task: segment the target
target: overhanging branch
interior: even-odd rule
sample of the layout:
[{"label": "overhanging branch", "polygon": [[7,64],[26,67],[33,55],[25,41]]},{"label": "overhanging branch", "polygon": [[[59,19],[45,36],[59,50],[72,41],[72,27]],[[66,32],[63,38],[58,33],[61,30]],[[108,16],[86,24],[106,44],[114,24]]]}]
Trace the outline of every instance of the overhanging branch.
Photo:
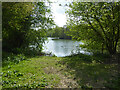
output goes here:
[{"label": "overhanging branch", "polygon": [[104,40],[104,39],[100,33],[93,27],[92,23],[88,20],[87,21],[91,27],[102,40]]}]

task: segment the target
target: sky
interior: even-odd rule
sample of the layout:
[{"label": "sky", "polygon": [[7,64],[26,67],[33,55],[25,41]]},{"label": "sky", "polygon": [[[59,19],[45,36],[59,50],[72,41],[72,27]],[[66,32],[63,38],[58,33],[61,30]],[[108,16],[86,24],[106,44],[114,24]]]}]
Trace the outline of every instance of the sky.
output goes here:
[{"label": "sky", "polygon": [[[57,25],[60,27],[64,26],[65,25],[66,25],[67,18],[65,13],[65,9],[66,9],[68,8],[64,5],[69,2],[65,1],[67,0],[52,0],[53,3],[52,4],[51,10],[54,18],[53,17],[55,24],[56,22],[56,26]],[[61,6],[58,5],[61,4]]]},{"label": "sky", "polygon": [[[66,26],[67,18],[65,13],[65,9],[68,9],[68,7],[64,6],[67,2],[67,5],[69,3],[73,1],[74,0],[50,0],[52,3],[53,1],[52,5],[51,10],[52,8],[53,16],[55,18],[53,18],[57,26],[58,25],[60,27],[64,26],[65,24]],[[59,6],[60,3],[62,6]],[[100,0],[98,0],[98,1],[99,1]],[[105,0],[103,0],[103,1],[104,1]],[[116,1],[117,1],[118,0],[116,0]]]}]

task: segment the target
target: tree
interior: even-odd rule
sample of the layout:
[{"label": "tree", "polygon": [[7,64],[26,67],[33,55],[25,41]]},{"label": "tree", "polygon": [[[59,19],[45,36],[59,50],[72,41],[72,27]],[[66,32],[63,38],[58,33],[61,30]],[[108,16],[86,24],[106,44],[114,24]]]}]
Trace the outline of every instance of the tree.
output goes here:
[{"label": "tree", "polygon": [[61,39],[71,39],[71,37],[67,35],[67,31],[69,31],[69,29],[65,26],[61,27],[57,26],[56,27],[51,30],[53,31],[48,32],[48,36],[55,37],[59,37]]},{"label": "tree", "polygon": [[32,48],[37,51],[40,52],[42,51],[43,44],[46,39],[47,33],[51,28],[54,23],[52,17],[51,11],[50,9],[50,5],[48,6],[46,6],[45,2],[37,2],[39,3],[34,3],[35,6],[33,12],[32,19],[31,23],[32,21],[32,25],[31,26],[33,27],[30,31],[28,35],[29,43],[29,47],[30,45],[34,46]]},{"label": "tree", "polygon": [[30,24],[27,23],[30,23],[29,19],[28,19],[30,16],[31,15],[33,6],[32,3],[17,3],[13,2],[7,3],[9,2],[5,3],[7,2],[3,3],[2,4],[2,29],[3,45],[3,50],[10,51],[14,50],[16,48],[20,48],[21,46],[22,45],[26,43],[25,36],[28,30],[29,30]]},{"label": "tree", "polygon": [[[32,45],[37,45],[35,46],[40,49],[37,50],[41,51],[42,49],[42,45],[44,41],[45,32],[46,32],[51,25],[53,21],[51,17],[50,16],[50,8],[45,5],[45,2],[31,3],[33,2],[16,2],[6,3],[6,2],[2,4],[2,13],[3,11],[2,20],[2,26],[3,44],[3,50],[6,51],[14,52],[18,53],[18,50],[21,51],[25,49],[30,47]],[[33,28],[32,27],[38,28],[38,30],[36,30]]]},{"label": "tree", "polygon": [[72,31],[69,34],[78,40],[84,40],[86,43],[86,45],[96,46],[100,46],[98,48],[101,46],[102,49],[103,47],[111,54],[115,54],[119,39],[120,39],[120,18],[119,20],[120,14],[120,2],[108,2],[110,3],[104,2],[95,2],[97,3],[89,2],[84,3],[82,2],[73,2],[69,5],[70,9],[67,11],[68,17],[69,15],[69,20],[68,24],[69,26],[73,26],[70,31]]}]

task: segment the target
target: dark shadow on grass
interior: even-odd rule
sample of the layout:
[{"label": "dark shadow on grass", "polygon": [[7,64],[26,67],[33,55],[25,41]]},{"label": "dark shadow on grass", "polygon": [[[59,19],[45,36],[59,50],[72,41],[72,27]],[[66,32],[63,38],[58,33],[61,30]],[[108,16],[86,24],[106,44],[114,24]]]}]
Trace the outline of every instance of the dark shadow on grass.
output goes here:
[{"label": "dark shadow on grass", "polygon": [[115,64],[108,64],[100,63],[101,60],[101,62],[105,61],[102,59],[105,59],[105,56],[102,57],[101,54],[99,57],[99,55],[97,56],[80,54],[78,55],[70,56],[63,58],[62,62],[58,62],[65,65],[66,65],[66,71],[72,75],[74,75],[74,80],[76,80],[79,85],[84,88],[92,88],[90,87],[97,88],[104,88],[104,86],[106,83],[108,84],[107,80],[108,81],[114,79],[114,77],[116,77],[118,72],[117,67],[117,65]]}]

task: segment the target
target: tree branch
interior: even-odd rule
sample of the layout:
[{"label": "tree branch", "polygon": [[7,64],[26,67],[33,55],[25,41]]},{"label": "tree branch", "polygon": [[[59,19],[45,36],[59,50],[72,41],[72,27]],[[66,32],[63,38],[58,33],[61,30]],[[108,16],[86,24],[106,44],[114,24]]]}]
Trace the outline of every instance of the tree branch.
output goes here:
[{"label": "tree branch", "polygon": [[99,24],[100,28],[101,28],[103,33],[104,33],[106,40],[110,41],[110,40],[107,36],[104,30],[102,25],[99,20],[96,16],[96,14],[94,18]]},{"label": "tree branch", "polygon": [[96,33],[99,37],[100,35],[100,37],[103,41],[104,39],[100,33],[93,27],[92,23],[88,20],[87,21],[91,27]]},{"label": "tree branch", "polygon": [[118,5],[118,16],[117,29],[117,34],[115,38],[116,43],[115,44],[115,49],[117,46],[117,44],[120,38],[120,28],[119,27],[120,21],[119,16],[120,18],[119,7]]}]

